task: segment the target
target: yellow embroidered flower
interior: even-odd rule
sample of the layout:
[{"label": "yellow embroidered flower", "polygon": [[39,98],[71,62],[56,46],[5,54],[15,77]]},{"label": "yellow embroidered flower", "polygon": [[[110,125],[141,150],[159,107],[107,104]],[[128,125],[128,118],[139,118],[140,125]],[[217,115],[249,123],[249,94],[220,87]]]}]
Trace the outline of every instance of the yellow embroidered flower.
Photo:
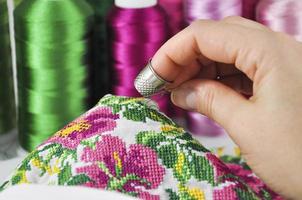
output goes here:
[{"label": "yellow embroidered flower", "polygon": [[161,127],[161,130],[164,132],[175,131],[180,132],[184,132],[184,129],[180,127],[176,127],[171,125],[165,125]]},{"label": "yellow embroidered flower", "polygon": [[44,165],[43,162],[42,162],[39,160],[35,158],[33,158],[31,162],[32,162],[33,166],[37,167],[37,168],[42,170],[42,169],[46,170],[46,171],[49,175],[58,174],[60,172],[60,168],[58,167],[59,163],[59,160],[56,160],[56,162],[54,166],[52,167],[49,165]]},{"label": "yellow embroidered flower", "polygon": [[145,101],[145,98],[139,97],[141,98],[130,98],[130,99],[123,102],[122,103],[122,104],[126,104],[133,103],[141,101]]},{"label": "yellow embroidered flower", "polygon": [[87,120],[78,120],[80,121],[73,122],[71,123],[63,129],[59,131],[54,135],[56,136],[63,137],[67,137],[71,134],[76,131],[76,132],[80,132],[83,131],[88,130],[91,126],[88,122]]},{"label": "yellow embroidered flower", "polygon": [[204,192],[197,188],[191,188],[193,189],[188,189],[188,193],[193,199],[200,200],[205,200],[205,197]]},{"label": "yellow embroidered flower", "polygon": [[114,159],[116,162],[118,168],[121,169],[122,167],[122,162],[117,152],[114,152],[113,155]]},{"label": "yellow embroidered flower", "polygon": [[224,147],[218,147],[217,149],[217,153],[218,157],[224,156],[223,155],[224,151]]},{"label": "yellow embroidered flower", "polygon": [[241,157],[241,149],[240,151],[239,147],[235,147],[234,149],[235,155],[239,157],[240,155]]},{"label": "yellow embroidered flower", "polygon": [[59,174],[58,173],[60,172],[60,168],[58,167],[59,163],[59,159],[58,161],[57,159],[55,165],[51,168],[50,166],[46,166],[46,170],[49,175]]},{"label": "yellow embroidered flower", "polygon": [[185,193],[190,194],[188,195],[192,198],[190,199],[197,200],[205,200],[205,195],[203,191],[198,188],[189,188],[180,184],[179,183],[178,188],[180,192],[181,193]]},{"label": "yellow embroidered flower", "polygon": [[179,153],[178,156],[177,163],[175,164],[175,168],[178,174],[182,174],[183,170],[184,163],[185,161],[185,157],[184,153]]},{"label": "yellow embroidered flower", "polygon": [[43,167],[43,163],[39,160],[35,158],[33,158],[31,162],[32,162],[33,166],[37,167],[38,169],[42,169]]}]

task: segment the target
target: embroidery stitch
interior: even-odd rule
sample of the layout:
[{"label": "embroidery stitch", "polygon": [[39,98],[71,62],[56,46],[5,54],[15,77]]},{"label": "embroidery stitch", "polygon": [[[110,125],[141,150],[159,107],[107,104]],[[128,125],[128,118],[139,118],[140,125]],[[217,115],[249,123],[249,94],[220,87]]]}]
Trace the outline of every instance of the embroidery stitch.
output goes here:
[{"label": "embroidery stitch", "polygon": [[[256,199],[282,199],[265,186],[262,181],[251,172],[239,155],[234,157],[223,156],[223,149],[218,150],[221,160],[204,147],[187,132],[157,110],[156,106],[143,98],[130,98],[108,95],[101,99],[97,106],[65,127],[31,153],[27,157],[17,168],[9,180],[3,183],[0,190],[19,184],[33,184],[31,183],[62,185],[77,185],[101,189],[113,190],[143,199],[164,199],[168,197],[172,200],[210,199],[210,197],[215,200]],[[134,137],[129,138],[129,133],[123,135],[123,130],[130,130]]]}]

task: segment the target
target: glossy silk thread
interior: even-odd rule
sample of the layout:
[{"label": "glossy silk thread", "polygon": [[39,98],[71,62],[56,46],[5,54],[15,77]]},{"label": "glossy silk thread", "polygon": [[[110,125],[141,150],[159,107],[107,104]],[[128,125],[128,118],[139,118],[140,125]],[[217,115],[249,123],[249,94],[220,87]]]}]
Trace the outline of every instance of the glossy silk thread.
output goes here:
[{"label": "glossy silk thread", "polygon": [[93,66],[90,73],[89,82],[91,86],[91,100],[90,104],[93,106],[98,102],[100,98],[109,92],[109,64],[107,47],[108,39],[106,28],[106,17],[108,13],[113,5],[113,0],[86,0],[91,6],[94,10],[95,16],[95,20],[93,25],[92,42],[92,50],[91,59]]},{"label": "glossy silk thread", "polygon": [[[198,0],[184,0],[185,10],[185,20],[187,24],[189,24],[194,21],[198,19],[205,19],[220,20],[228,16],[236,15],[241,16],[242,14],[242,0],[204,0],[202,1]],[[188,128],[191,132],[195,134],[199,134],[209,136],[214,136],[222,134],[225,131],[219,127],[216,123],[206,117],[194,112],[188,112],[186,118]]]},{"label": "glossy silk thread", "polygon": [[257,7],[257,21],[267,26],[275,31],[282,32],[286,33],[294,37],[299,41],[302,41],[302,12],[301,14],[302,6],[302,1],[298,0],[260,0],[260,1]]},{"label": "glossy silk thread", "polygon": [[242,12],[242,0],[201,0],[185,0],[185,8],[186,22],[189,23],[197,19],[206,19],[219,20],[223,18],[228,16],[237,15],[241,16]]},{"label": "glossy silk thread", "polygon": [[256,18],[256,8],[259,1],[260,0],[242,0],[242,13],[243,17],[244,17],[248,19],[255,20]]},{"label": "glossy silk thread", "polygon": [[7,4],[6,0],[0,0],[0,42],[1,46],[0,53],[0,135],[7,133],[15,127],[16,119],[15,107],[14,88],[13,82],[12,63],[11,50],[9,32],[9,28],[8,11]]},{"label": "glossy silk thread", "polygon": [[[166,40],[168,35],[168,30],[165,15],[162,9],[157,5],[152,7],[131,9],[132,8],[122,8],[115,6],[108,15],[108,29],[110,52],[110,74],[112,86],[112,93],[123,96],[137,97],[141,95],[134,89],[134,80],[149,60]],[[156,96],[152,98],[157,101],[162,111],[166,113],[168,108],[168,99],[164,96]]]},{"label": "glossy silk thread", "polygon": [[85,85],[88,73],[86,57],[88,56],[89,32],[93,17],[93,13],[89,5],[81,0],[27,0],[21,2],[14,11],[15,25],[15,33],[17,57],[18,86],[19,106],[19,137],[21,145],[27,150],[31,150],[71,120],[81,114],[87,109],[86,102],[88,95],[88,91]]},{"label": "glossy silk thread", "polygon": [[159,5],[164,9],[166,13],[169,26],[170,30],[169,31],[171,36],[172,36],[179,32],[184,26],[184,15],[183,0],[159,0]]}]

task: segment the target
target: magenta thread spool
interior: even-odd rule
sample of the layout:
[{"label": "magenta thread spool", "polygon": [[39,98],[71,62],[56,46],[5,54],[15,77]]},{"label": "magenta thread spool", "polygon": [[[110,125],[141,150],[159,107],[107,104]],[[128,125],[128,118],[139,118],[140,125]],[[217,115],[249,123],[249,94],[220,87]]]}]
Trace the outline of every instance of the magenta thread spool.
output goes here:
[{"label": "magenta thread spool", "polygon": [[168,22],[170,29],[170,34],[173,35],[174,35],[184,28],[184,15],[183,0],[159,0],[159,4],[165,11],[167,16]]},{"label": "magenta thread spool", "polygon": [[[110,59],[111,71],[110,76],[112,84],[111,93],[122,96],[132,96],[136,97],[140,96],[134,87],[134,81],[136,77],[161,46],[168,39],[168,31],[166,17],[162,8],[157,5],[157,0],[145,0],[141,1],[127,0],[115,0],[115,5],[109,14],[107,22],[109,40],[110,50]],[[167,96],[156,96],[151,98],[158,102],[161,111],[167,114],[169,102]]]},{"label": "magenta thread spool", "polygon": [[256,7],[259,1],[260,0],[242,0],[242,13],[243,17],[247,18],[248,19],[255,20],[256,18]]}]

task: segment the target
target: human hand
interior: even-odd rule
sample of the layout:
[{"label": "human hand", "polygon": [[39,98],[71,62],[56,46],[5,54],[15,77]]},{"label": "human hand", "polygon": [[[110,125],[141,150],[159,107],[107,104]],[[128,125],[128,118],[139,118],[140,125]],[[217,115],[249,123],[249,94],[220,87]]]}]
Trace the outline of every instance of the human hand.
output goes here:
[{"label": "human hand", "polygon": [[[175,105],[185,109],[199,112],[208,116],[223,126],[241,150],[245,159],[254,172],[269,186],[275,191],[287,198],[298,199],[302,197],[302,83],[302,44],[284,34],[274,32],[255,22],[238,17],[230,17],[218,22],[203,20],[197,21],[172,38],[162,46],[153,58],[152,63],[154,69],[163,79],[174,82],[166,87],[172,91],[171,98]],[[246,98],[242,93],[251,94],[251,98]],[[219,80],[215,79],[218,74]]]}]

